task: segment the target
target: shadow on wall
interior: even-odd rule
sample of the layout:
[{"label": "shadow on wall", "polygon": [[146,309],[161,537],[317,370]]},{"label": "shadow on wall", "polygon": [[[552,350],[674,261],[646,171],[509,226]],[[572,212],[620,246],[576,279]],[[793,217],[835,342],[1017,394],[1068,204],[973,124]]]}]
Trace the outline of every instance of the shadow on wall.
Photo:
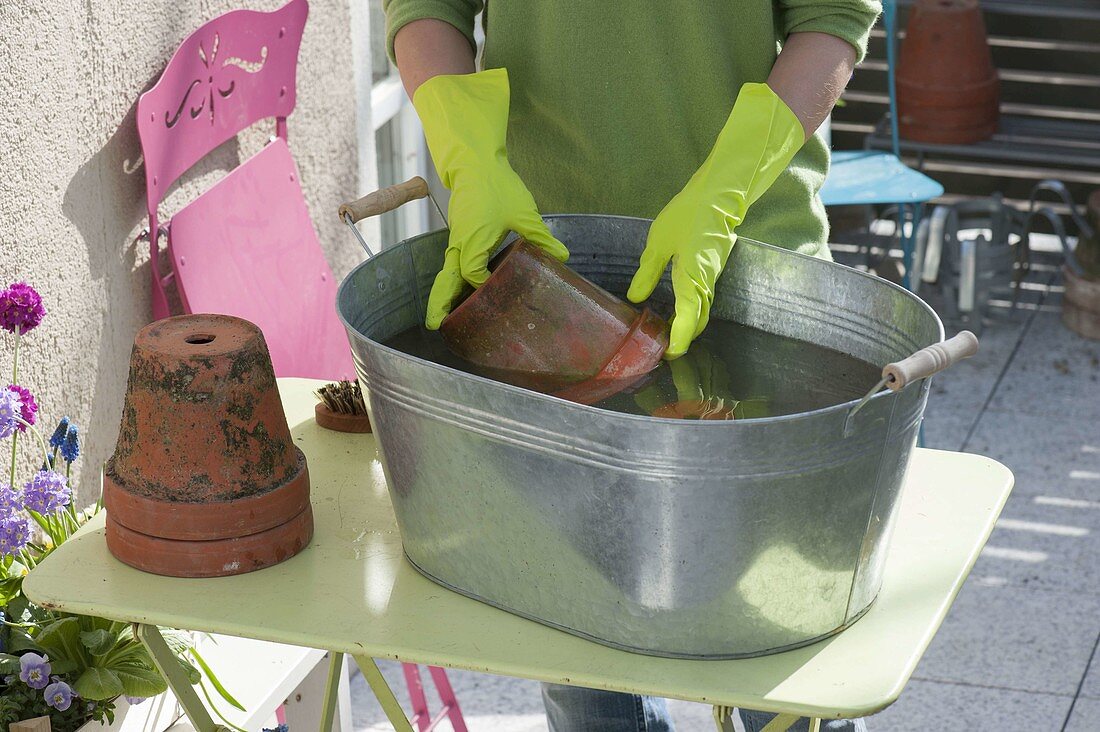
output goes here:
[{"label": "shadow on wall", "polygon": [[[96,427],[89,435],[102,449],[92,449],[93,454],[110,455],[116,438],[130,352],[136,331],[151,321],[150,288],[151,276],[147,242],[136,238],[148,224],[143,160],[135,121],[137,98],[156,83],[159,73],[132,94],[134,100],[107,143],[79,167],[66,188],[61,212],[76,228],[86,248],[89,276],[93,282],[100,282],[107,299],[100,313],[103,336],[100,341],[87,425]],[[235,137],[209,154],[175,183],[161,206],[161,221],[240,163],[241,152]],[[100,466],[89,460],[82,466],[81,485],[97,485]],[[170,303],[174,313],[182,312],[174,290],[170,287]]]}]

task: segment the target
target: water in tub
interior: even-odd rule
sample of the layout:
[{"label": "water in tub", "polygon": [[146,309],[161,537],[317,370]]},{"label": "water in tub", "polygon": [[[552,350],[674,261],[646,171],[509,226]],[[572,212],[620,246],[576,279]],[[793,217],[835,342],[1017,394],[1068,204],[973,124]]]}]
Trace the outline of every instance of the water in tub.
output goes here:
[{"label": "water in tub", "polygon": [[[821,346],[792,339],[733,322],[714,320],[683,357],[670,362],[662,362],[649,376],[623,392],[594,405],[619,412],[685,419],[738,419],[784,415],[814,410],[859,398],[880,378],[880,368],[845,354]],[[415,327],[390,338],[385,344],[405,353],[475,374],[476,368],[451,353],[438,333]]]}]

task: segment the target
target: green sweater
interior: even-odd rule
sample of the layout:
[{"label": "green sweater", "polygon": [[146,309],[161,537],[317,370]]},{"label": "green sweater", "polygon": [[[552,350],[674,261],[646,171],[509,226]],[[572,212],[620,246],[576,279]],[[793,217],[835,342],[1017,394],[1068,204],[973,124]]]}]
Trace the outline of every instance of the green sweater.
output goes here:
[{"label": "green sweater", "polygon": [[[765,81],[776,59],[781,41],[792,32],[821,31],[851,42],[862,60],[870,30],[880,9],[880,0],[672,0],[642,3],[628,0],[491,0],[483,17],[486,40],[482,66],[508,69],[511,91],[508,149],[511,164],[530,189],[542,213],[606,213],[653,218],[707,157],[743,83]],[[773,186],[752,207],[737,232],[754,239],[828,258],[827,219],[818,195],[830,159],[824,139],[815,134]],[[473,41],[474,18],[482,8],[482,0],[384,0],[390,56],[395,33],[404,25],[419,18],[437,18],[453,25]]]}]

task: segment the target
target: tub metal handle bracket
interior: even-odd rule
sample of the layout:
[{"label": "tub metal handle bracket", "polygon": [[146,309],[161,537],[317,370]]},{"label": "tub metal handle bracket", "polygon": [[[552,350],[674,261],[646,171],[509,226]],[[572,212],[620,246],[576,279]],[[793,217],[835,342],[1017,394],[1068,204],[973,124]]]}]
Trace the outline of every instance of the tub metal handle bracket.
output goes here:
[{"label": "tub metal handle bracket", "polygon": [[338,215],[349,227],[367,254],[369,260],[374,254],[355,225],[359,221],[395,210],[406,203],[428,197],[432,202],[442,219],[446,222],[446,217],[438,203],[432,195],[425,179],[419,176],[415,176],[406,181],[389,186],[367,194],[360,198],[340,205],[338,209]]},{"label": "tub metal handle bracket", "polygon": [[850,409],[845,418],[844,437],[850,436],[854,430],[852,419],[884,386],[895,392],[902,389],[910,383],[933,375],[978,352],[979,347],[978,338],[970,331],[964,329],[950,339],[922,348],[903,360],[887,364],[883,369],[881,380],[872,387],[861,400]]}]

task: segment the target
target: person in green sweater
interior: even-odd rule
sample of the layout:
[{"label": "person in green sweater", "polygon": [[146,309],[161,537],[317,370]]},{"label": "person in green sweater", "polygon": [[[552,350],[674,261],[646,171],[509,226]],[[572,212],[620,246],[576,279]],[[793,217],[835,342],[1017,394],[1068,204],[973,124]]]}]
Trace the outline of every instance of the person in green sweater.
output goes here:
[{"label": "person in green sweater", "polygon": [[[628,215],[654,219],[627,297],[636,303],[646,300],[669,265],[676,299],[668,358],[681,356],[707,325],[714,287],[739,234],[827,259],[827,220],[818,194],[828,167],[828,147],[815,131],[831,111],[865,50],[871,27],[881,9],[880,0],[694,0],[687,2],[488,0],[384,0],[389,51],[422,122],[433,163],[452,194],[448,215],[451,231],[443,268],[436,279],[427,305],[426,326],[435,330],[468,284],[478,288],[488,278],[488,258],[511,230],[565,261],[568,251],[543,224],[539,211]],[[654,731],[672,729],[662,700],[548,684],[543,689],[551,730]],[[481,11],[486,40],[479,72],[475,62],[474,23]],[[761,730],[773,715],[742,711],[746,732]],[[862,721],[834,720],[821,727],[830,730],[865,730]]]}]

